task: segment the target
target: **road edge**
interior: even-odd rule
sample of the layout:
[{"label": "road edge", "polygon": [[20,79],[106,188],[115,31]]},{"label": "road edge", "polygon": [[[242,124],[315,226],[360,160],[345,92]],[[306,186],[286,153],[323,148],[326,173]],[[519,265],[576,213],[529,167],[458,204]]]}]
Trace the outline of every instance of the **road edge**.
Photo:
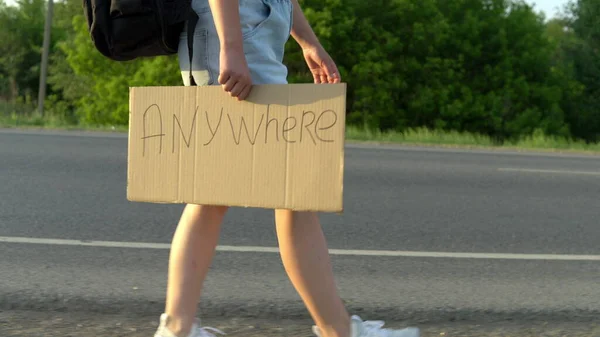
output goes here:
[{"label": "road edge", "polygon": [[[522,148],[512,147],[498,147],[455,144],[440,144],[407,142],[403,143],[374,141],[364,141],[351,139],[347,139],[345,142],[347,148],[389,150],[414,151],[422,151],[487,154],[561,157],[587,158],[600,159],[600,151],[589,151],[569,149]],[[118,138],[125,139],[129,136],[126,131],[117,131],[74,129],[25,128],[10,127],[8,128],[0,126],[0,134],[30,135],[43,136],[87,137],[110,138]]]}]

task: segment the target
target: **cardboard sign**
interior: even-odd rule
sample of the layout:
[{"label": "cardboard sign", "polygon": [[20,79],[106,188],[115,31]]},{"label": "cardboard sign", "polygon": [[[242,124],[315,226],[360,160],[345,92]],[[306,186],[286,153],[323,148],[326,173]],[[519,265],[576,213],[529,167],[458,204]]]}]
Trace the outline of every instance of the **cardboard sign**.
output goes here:
[{"label": "cardboard sign", "polygon": [[243,102],[231,97],[220,86],[176,87],[135,87],[130,89],[130,119],[128,159],[128,179],[127,194],[130,201],[162,203],[182,203],[335,212],[343,211],[343,187],[346,93],[346,84],[283,84],[255,85],[249,97]]}]

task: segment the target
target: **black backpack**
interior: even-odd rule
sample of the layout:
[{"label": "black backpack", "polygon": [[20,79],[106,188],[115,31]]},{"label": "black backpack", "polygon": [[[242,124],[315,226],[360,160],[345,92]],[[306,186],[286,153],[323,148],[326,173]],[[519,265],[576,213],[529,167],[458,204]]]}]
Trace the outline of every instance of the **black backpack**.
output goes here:
[{"label": "black backpack", "polygon": [[[198,17],[191,7],[191,0],[83,0],[83,8],[91,38],[96,49],[103,55],[115,61],[127,61],[142,57],[149,57],[173,55],[177,53],[181,31],[186,28],[187,21],[189,58],[191,66],[193,33]],[[193,82],[190,68],[190,78]]]}]

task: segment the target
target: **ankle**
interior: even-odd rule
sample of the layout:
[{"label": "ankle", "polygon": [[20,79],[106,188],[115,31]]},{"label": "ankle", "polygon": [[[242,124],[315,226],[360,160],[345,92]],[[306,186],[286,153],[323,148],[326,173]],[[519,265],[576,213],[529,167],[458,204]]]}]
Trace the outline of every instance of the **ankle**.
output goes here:
[{"label": "ankle", "polygon": [[322,326],[324,327],[320,327],[321,337],[350,337],[350,327],[335,327]]},{"label": "ankle", "polygon": [[342,317],[339,321],[334,324],[330,325],[325,324],[319,327],[321,337],[351,337],[351,321],[349,317]]},{"label": "ankle", "polygon": [[171,333],[178,337],[186,337],[189,335],[192,328],[193,320],[187,319],[181,316],[173,315],[169,315],[166,321],[165,326]]}]

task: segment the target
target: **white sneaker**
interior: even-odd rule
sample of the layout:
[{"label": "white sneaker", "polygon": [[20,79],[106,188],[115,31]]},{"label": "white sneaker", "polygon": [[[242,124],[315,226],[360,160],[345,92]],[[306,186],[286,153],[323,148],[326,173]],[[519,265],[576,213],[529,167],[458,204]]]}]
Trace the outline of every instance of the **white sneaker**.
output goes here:
[{"label": "white sneaker", "polygon": [[[187,337],[217,337],[211,332],[219,333],[225,335],[225,333],[215,328],[207,327],[200,327],[200,322],[197,318],[192,326],[191,330]],[[166,326],[167,321],[168,317],[164,312],[160,317],[160,324],[154,336],[155,337],[185,337],[183,336],[178,336],[171,332]]]},{"label": "white sneaker", "polygon": [[[350,336],[353,337],[420,337],[420,329],[416,328],[392,329],[383,329],[384,321],[363,321],[359,316],[353,315],[351,318],[351,331]],[[313,333],[319,337],[321,337],[320,331],[317,326],[313,326]]]}]

